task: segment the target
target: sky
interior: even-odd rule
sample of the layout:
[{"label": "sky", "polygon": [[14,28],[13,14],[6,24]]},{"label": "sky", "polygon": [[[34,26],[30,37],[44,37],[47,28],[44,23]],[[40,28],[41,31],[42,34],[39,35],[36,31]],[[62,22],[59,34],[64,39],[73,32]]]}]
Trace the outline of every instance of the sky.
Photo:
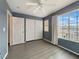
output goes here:
[{"label": "sky", "polygon": [[[58,24],[60,25],[64,24],[62,25],[64,26],[68,25],[68,21],[70,22],[71,26],[76,26],[77,24],[78,21],[79,23],[79,10],[72,12],[62,15],[58,17]],[[71,20],[69,20],[69,19],[70,19]]]}]

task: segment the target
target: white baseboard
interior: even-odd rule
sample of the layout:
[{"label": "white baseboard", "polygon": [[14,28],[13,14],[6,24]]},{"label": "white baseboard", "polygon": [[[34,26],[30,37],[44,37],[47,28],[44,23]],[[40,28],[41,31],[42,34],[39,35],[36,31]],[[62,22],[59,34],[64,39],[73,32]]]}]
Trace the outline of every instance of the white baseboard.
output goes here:
[{"label": "white baseboard", "polygon": [[6,53],[3,59],[7,59],[6,58],[8,54],[9,53]]},{"label": "white baseboard", "polygon": [[54,43],[53,42],[46,39],[42,39],[54,45],[58,45]]},{"label": "white baseboard", "polygon": [[52,42],[46,39],[42,39],[44,40],[50,43]]}]

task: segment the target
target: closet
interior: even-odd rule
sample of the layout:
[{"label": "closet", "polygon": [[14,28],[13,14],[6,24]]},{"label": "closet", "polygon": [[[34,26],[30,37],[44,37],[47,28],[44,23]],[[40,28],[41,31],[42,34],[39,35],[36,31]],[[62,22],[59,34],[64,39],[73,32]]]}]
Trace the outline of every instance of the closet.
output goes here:
[{"label": "closet", "polygon": [[41,20],[28,19],[26,19],[26,41],[37,40],[38,39],[42,39],[43,37],[43,21]]},{"label": "closet", "polygon": [[12,45],[21,44],[19,43],[24,43],[24,18],[14,17],[13,16],[12,23],[12,27],[13,25],[12,30],[13,28],[12,33]]},{"label": "closet", "polygon": [[42,39],[43,37],[43,20],[27,19],[25,21],[24,18],[14,17],[12,17],[11,24],[10,23],[11,27],[11,36],[10,41],[11,39],[11,45],[14,45],[24,43],[24,42],[33,40]]},{"label": "closet", "polygon": [[34,29],[35,24],[34,26],[34,20],[28,19],[26,19],[26,41],[34,40],[34,35],[35,27]]}]

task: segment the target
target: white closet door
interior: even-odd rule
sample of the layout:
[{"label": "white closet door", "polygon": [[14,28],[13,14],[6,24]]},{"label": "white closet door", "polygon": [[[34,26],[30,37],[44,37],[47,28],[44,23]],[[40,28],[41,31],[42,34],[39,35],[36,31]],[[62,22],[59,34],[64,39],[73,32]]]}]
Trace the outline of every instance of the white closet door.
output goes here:
[{"label": "white closet door", "polygon": [[43,37],[43,21],[41,20],[35,20],[35,39],[42,39]]},{"label": "white closet door", "polygon": [[34,36],[34,22],[35,24],[34,20],[30,19],[26,19],[26,41],[34,40],[35,39]]},{"label": "white closet door", "polygon": [[21,18],[13,17],[13,45],[17,44],[24,43],[24,18]]}]

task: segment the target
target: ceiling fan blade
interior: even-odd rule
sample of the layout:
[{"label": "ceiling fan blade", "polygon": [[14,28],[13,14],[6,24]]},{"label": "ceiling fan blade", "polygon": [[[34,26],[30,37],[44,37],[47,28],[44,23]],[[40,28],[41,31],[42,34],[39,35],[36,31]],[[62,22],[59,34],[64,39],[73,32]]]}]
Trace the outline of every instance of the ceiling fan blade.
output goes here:
[{"label": "ceiling fan blade", "polygon": [[37,3],[26,3],[26,5],[35,5],[35,6],[39,4]]},{"label": "ceiling fan blade", "polygon": [[45,5],[48,6],[46,5],[51,6],[56,6],[56,4],[48,4],[45,3],[41,5]]}]

